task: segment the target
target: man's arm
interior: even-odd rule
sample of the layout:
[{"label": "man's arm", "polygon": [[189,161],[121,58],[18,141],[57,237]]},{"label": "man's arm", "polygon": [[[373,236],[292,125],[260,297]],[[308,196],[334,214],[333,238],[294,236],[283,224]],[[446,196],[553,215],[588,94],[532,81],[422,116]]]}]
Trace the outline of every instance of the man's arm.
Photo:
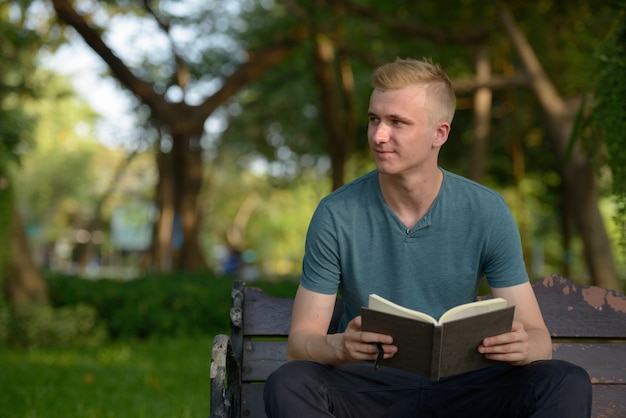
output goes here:
[{"label": "man's arm", "polygon": [[494,297],[500,297],[506,299],[509,305],[515,305],[515,314],[512,332],[492,337],[486,338],[479,348],[480,352],[485,354],[490,359],[509,362],[514,365],[523,365],[537,360],[548,359],[552,358],[552,347],[550,335],[544,321],[531,284],[527,282],[519,285],[503,288],[491,288]]},{"label": "man's arm", "polygon": [[375,342],[384,343],[385,357],[391,357],[397,350],[392,344],[392,338],[385,335],[361,331],[361,316],[354,318],[348,325],[344,333],[326,334],[332,317],[336,296],[316,293],[299,286],[294,302],[288,345],[287,360],[308,360],[334,366],[348,362],[366,360],[375,360],[377,353]]}]

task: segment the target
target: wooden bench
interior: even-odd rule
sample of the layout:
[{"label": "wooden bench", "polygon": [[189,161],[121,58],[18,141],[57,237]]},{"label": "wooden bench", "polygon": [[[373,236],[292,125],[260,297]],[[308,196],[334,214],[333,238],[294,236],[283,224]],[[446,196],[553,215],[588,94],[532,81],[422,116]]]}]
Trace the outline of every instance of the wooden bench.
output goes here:
[{"label": "wooden bench", "polygon": [[[566,360],[584,367],[590,375],[593,385],[593,418],[616,417],[626,417],[626,296],[618,292],[592,286],[578,286],[565,277],[553,275],[537,282],[533,286],[553,341],[553,358]],[[248,287],[239,281],[234,284],[232,292],[231,325],[231,335],[217,335],[213,343],[211,365],[211,418],[265,417],[262,395],[264,383],[269,374],[286,361],[286,340],[289,330],[293,299],[273,297],[254,287]],[[338,300],[329,332],[333,332],[343,308]]]}]

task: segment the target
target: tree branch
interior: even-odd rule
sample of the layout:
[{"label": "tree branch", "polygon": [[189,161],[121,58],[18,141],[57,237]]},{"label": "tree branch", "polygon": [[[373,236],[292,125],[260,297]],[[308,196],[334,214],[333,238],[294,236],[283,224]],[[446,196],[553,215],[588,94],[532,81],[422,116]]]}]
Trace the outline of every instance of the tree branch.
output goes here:
[{"label": "tree branch", "polygon": [[308,29],[303,26],[299,26],[290,31],[284,36],[277,39],[271,44],[258,51],[248,51],[248,60],[240,65],[233,74],[225,79],[221,88],[213,95],[205,100],[206,101],[197,107],[201,110],[196,112],[196,116],[206,119],[217,107],[224,103],[238,91],[242,87],[258,79],[268,70],[280,63],[292,50],[303,42],[308,39]]},{"label": "tree branch", "polygon": [[144,0],[144,7],[155,20],[161,29],[168,37],[171,47],[172,55],[173,55],[177,66],[176,75],[176,84],[181,87],[184,92],[191,79],[187,64],[177,51],[176,45],[170,33],[170,24],[159,17],[151,5],[152,0]]},{"label": "tree branch", "polygon": [[100,35],[95,29],[88,25],[83,16],[79,15],[69,3],[65,0],[52,0],[52,3],[59,19],[74,28],[90,47],[104,60],[118,80],[140,99],[158,113],[161,113],[167,107],[167,103],[162,95],[156,93],[152,83],[147,82],[135,76],[125,64],[120,59],[102,40]]},{"label": "tree branch", "polygon": [[518,87],[529,87],[532,78],[527,74],[523,73],[518,73],[510,76],[498,75],[492,75],[487,79],[483,80],[479,80],[475,78],[469,79],[461,78],[452,80],[454,89],[457,94],[472,93],[481,88],[487,88],[491,90],[505,90]]},{"label": "tree branch", "polygon": [[523,33],[518,28],[510,11],[506,8],[501,8],[499,15],[500,19],[518,55],[522,61],[526,71],[530,75],[531,86],[546,112],[552,117],[560,117],[564,115],[566,111],[566,106],[555,87],[551,82],[542,67],[538,59]]},{"label": "tree branch", "polygon": [[[201,126],[217,107],[223,104],[243,86],[259,78],[269,69],[281,62],[293,49],[307,38],[307,30],[303,27],[296,28],[258,52],[248,52],[248,60],[237,68],[235,72],[225,80],[221,88],[212,96],[208,98],[200,106],[190,106],[183,102],[179,103],[170,103],[165,100],[164,96],[155,92],[153,84],[137,77],[129,69],[102,40],[98,32],[87,23],[83,16],[79,15],[66,0],[52,0],[56,13],[60,20],[73,27],[85,41],[105,62],[110,68],[115,77],[144,103],[150,107],[158,120],[187,125],[192,131],[196,126]],[[185,120],[172,121],[173,116],[177,119],[184,116]],[[179,108],[179,112],[173,112],[172,106]],[[163,22],[159,22],[159,26],[163,27]],[[192,126],[188,125],[190,121]]]}]

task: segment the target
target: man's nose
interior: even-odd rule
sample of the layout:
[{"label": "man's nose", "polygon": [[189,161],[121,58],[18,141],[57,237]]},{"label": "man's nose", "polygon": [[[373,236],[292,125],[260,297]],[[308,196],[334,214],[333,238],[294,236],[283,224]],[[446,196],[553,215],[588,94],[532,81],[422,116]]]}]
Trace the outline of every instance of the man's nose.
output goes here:
[{"label": "man's nose", "polygon": [[372,131],[372,138],[375,143],[383,143],[388,141],[390,136],[389,127],[383,123],[379,123],[378,125],[371,127]]}]

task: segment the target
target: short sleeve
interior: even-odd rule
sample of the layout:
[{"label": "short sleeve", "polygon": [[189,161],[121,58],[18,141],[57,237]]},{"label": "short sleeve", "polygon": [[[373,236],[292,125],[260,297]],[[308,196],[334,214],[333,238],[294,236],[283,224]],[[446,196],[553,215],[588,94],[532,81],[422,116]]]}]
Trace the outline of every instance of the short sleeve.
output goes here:
[{"label": "short sleeve", "polygon": [[337,232],[332,215],[325,203],[323,199],[315,211],[309,226],[305,242],[305,251],[303,263],[302,275],[300,284],[308,290],[315,292],[326,294],[333,294],[337,292],[341,277],[339,247],[337,236]]},{"label": "short sleeve", "polygon": [[517,285],[528,281],[529,280],[524,261],[520,235],[519,230],[509,209],[504,200],[500,196],[499,203],[493,206],[494,212],[491,218],[490,229],[487,244],[487,255],[483,269],[488,282],[491,287],[499,288]]}]

